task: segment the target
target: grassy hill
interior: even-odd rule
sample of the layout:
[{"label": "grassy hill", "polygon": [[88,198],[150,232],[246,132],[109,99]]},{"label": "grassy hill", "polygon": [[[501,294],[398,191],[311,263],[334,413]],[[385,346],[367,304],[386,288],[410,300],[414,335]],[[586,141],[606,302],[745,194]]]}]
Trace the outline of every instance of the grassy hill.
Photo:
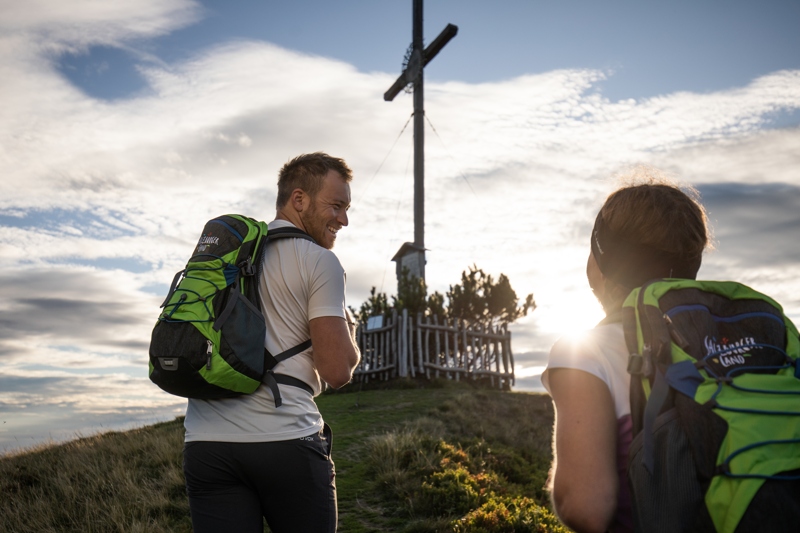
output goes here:
[{"label": "grassy hill", "polygon": [[[410,533],[433,532],[528,532],[565,531],[550,513],[543,488],[551,458],[550,441],[553,411],[549,397],[539,394],[511,393],[446,384],[440,388],[356,391],[325,394],[318,398],[320,409],[333,430],[333,457],[336,464],[341,533],[392,531]],[[183,433],[182,418],[132,431],[110,433],[0,458],[0,532],[190,532],[191,528],[181,466]]]}]

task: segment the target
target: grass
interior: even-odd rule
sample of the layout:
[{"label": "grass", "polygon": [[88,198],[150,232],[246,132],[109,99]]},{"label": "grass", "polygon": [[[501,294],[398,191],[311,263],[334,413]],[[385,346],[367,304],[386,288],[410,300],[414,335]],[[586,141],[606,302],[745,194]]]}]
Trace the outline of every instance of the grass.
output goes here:
[{"label": "grass", "polygon": [[181,468],[182,440],[182,420],[178,420],[122,433],[112,432],[2,458],[0,462],[0,531],[12,533],[37,532],[166,532],[191,531]]},{"label": "grass", "polygon": [[[402,532],[564,531],[550,513],[543,488],[551,458],[552,406],[548,396],[487,390],[447,384],[439,388],[401,388],[325,394],[318,398],[319,407],[333,431],[333,457],[336,464],[340,531],[346,533],[397,531]],[[190,532],[191,528],[181,466],[183,430],[181,418],[177,420],[126,432],[113,432],[0,458],[0,532]]]}]

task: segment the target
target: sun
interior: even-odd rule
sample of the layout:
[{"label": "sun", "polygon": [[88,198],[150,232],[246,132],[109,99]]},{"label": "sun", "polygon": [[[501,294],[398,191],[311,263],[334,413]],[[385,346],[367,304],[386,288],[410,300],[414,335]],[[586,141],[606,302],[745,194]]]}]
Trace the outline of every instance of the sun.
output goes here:
[{"label": "sun", "polygon": [[549,309],[544,310],[538,317],[540,329],[548,332],[557,337],[578,338],[598,324],[605,316],[603,309],[588,287],[584,290],[564,291],[560,297],[554,300],[548,305]]}]

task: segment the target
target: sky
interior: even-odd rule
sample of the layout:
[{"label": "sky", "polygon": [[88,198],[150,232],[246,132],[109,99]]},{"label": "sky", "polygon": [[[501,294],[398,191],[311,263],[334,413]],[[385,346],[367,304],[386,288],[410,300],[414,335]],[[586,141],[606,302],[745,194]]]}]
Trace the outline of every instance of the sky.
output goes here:
[{"label": "sky", "polygon": [[[411,0],[194,1],[190,0],[0,0],[0,369],[0,452],[171,419],[185,412],[185,400],[163,393],[146,378],[149,337],[171,277],[184,265],[206,220],[225,213],[241,213],[265,220],[273,219],[277,170],[296,154],[321,150],[346,159],[354,172],[349,226],[340,232],[335,251],[347,272],[347,303],[357,308],[372,288],[395,293],[393,254],[413,236],[412,96],[402,91],[391,103],[381,97],[400,73],[411,38]],[[623,174],[636,165],[650,165],[699,190],[714,232],[715,249],[706,254],[699,277],[741,281],[776,298],[795,322],[800,322],[800,79],[800,3],[793,1],[509,1],[427,0],[423,36],[429,44],[449,22],[460,31],[425,69],[427,282],[431,291],[445,292],[471,264],[495,276],[505,273],[519,296],[534,292],[537,309],[512,327],[518,391],[539,391],[549,348],[557,338],[591,327],[603,315],[585,280],[588,237],[596,212]]]}]

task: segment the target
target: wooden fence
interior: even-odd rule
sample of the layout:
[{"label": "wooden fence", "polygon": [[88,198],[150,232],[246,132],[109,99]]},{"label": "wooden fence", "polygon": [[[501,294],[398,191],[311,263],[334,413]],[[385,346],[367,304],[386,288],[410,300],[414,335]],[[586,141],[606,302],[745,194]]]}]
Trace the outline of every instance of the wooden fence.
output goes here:
[{"label": "wooden fence", "polygon": [[461,321],[444,321],[441,325],[436,317],[424,317],[420,314],[413,320],[404,309],[400,314],[395,312],[378,320],[359,324],[357,335],[362,359],[354,374],[354,381],[388,380],[407,377],[443,378],[457,380],[469,379],[485,381],[498,388],[508,391],[515,381],[513,356],[511,350],[511,334],[505,325],[495,328],[469,327]]}]

